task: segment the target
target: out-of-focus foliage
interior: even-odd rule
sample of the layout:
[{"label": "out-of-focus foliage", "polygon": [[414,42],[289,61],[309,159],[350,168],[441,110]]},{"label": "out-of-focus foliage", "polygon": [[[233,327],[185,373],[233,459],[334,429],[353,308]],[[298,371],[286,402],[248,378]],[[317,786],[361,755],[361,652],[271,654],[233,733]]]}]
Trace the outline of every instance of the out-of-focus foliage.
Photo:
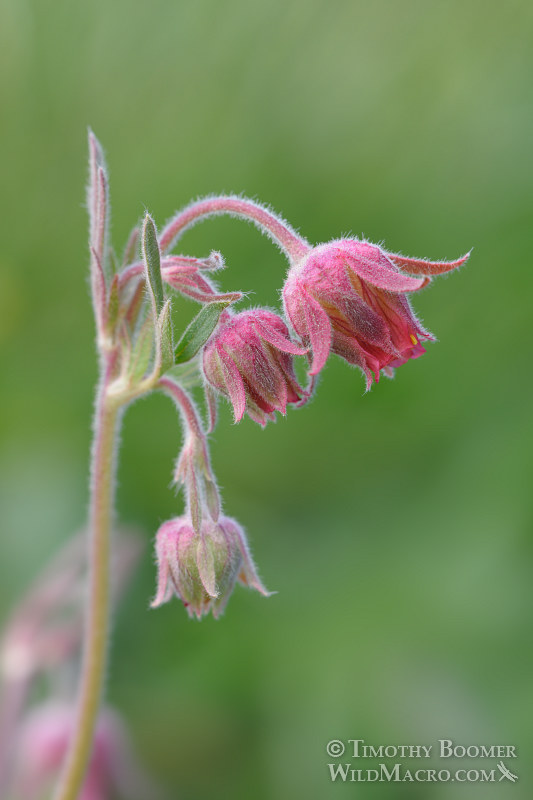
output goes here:
[{"label": "out-of-focus foliage", "polygon": [[[64,0],[4,0],[0,9],[1,174],[0,333],[2,348],[0,618],[48,555],[85,519],[93,383],[96,376],[87,275],[85,208],[86,128],[90,124],[105,146],[110,169],[114,244],[119,249],[147,207],[158,224],[196,195],[224,191],[243,192],[271,204],[314,243],[352,232],[409,255],[451,259],[475,247],[470,265],[415,298],[416,309],[440,342],[364,396],[362,376],[332,357],[313,404],[262,430],[249,421],[233,427],[227,407],[213,442],[213,464],[223,488],[225,510],[246,526],[270,599],[237,589],[221,621],[191,622],[178,602],[149,612],[155,578],[150,539],[161,521],[179,512],[182,502],[167,488],[180,438],[174,410],[164,397],[152,397],[127,411],[117,500],[121,520],[145,526],[147,554],[116,619],[108,693],[130,722],[137,748],[176,798],[322,798],[354,796],[357,786],[330,784],[325,746],[329,739],[365,738],[369,743],[435,743],[438,738],[519,746],[519,784],[364,785],[358,793],[373,798],[521,798],[530,797],[532,672],[531,339],[533,268],[531,264],[532,14],[530,3],[453,0],[444,2],[236,0],[71,3]],[[250,226],[222,218],[197,227],[182,242],[188,255],[221,249],[228,263],[222,287],[253,292],[250,302],[276,306],[286,267],[279,253]],[[194,303],[179,305],[183,325],[193,316]]]}]

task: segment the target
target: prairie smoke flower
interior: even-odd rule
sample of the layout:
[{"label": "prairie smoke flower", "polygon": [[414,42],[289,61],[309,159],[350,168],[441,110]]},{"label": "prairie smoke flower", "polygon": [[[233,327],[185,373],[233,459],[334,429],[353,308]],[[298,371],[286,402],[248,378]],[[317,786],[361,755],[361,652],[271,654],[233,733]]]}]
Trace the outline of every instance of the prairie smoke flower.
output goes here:
[{"label": "prairie smoke flower", "polygon": [[[468,255],[454,262],[432,262],[407,258],[386,252],[376,245],[353,239],[343,239],[316,246],[290,269],[283,291],[285,310],[295,331],[312,351],[311,375],[316,375],[322,370],[331,351],[360,368],[365,375],[368,391],[373,379],[378,382],[381,369],[391,377],[394,368],[425,353],[422,341],[435,339],[415,317],[405,293],[422,289],[430,280],[430,276],[447,272],[466,262]],[[405,275],[401,269],[413,274]]]},{"label": "prairie smoke flower", "polygon": [[216,618],[222,613],[237,580],[267,596],[268,592],[259,579],[249,551],[245,535],[240,526],[232,518],[220,517],[217,523],[210,521],[203,521],[200,533],[195,532],[191,519],[187,517],[178,517],[163,523],[156,536],[156,554],[158,566],[158,584],[156,596],[151,605],[157,607],[169,600],[174,593],[182,600],[190,616],[200,618],[211,610]]},{"label": "prairie smoke flower", "polygon": [[206,345],[203,358],[204,374],[209,384],[229,398],[233,406],[235,422],[240,421],[246,411],[253,420],[264,426],[269,419],[275,419],[275,410],[285,414],[287,405],[299,403],[307,394],[300,386],[294,373],[293,356],[306,354],[307,350],[291,341],[287,326],[277,314],[265,309],[253,309],[230,315]]},{"label": "prairie smoke flower", "polygon": [[[47,794],[47,790],[56,778],[65,758],[76,724],[76,712],[74,706],[51,701],[31,711],[22,726],[17,743],[16,773],[15,781],[18,797],[25,800],[37,800]],[[78,800],[106,800],[110,797],[147,797],[146,792],[153,796],[151,783],[139,770],[124,727],[119,717],[109,709],[104,709],[98,719],[91,756]]]}]

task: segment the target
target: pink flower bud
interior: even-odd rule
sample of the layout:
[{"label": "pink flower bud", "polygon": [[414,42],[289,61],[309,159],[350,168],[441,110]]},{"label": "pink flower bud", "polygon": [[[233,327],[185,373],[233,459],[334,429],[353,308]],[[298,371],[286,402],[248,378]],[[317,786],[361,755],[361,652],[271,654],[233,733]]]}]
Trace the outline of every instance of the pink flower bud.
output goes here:
[{"label": "pink flower bud", "polygon": [[[76,711],[74,706],[55,702],[43,705],[31,711],[22,726],[17,743],[15,779],[16,796],[22,800],[38,800],[46,795],[57,777],[65,758],[76,724]],[[145,792],[150,790],[148,778],[141,773],[133,755],[125,729],[119,717],[108,709],[104,709],[98,719],[91,755],[79,800],[107,800],[111,797],[146,797]],[[132,786],[139,787],[139,793],[130,791]]]},{"label": "pink flower bud", "polygon": [[189,517],[178,517],[163,523],[156,536],[156,554],[158,566],[158,582],[157,593],[151,607],[157,607],[169,600],[174,593],[182,600],[190,616],[200,618],[212,610],[215,619],[222,613],[237,580],[266,596],[270,595],[258,577],[249,551],[244,532],[234,520],[222,516],[217,523],[204,520],[200,534],[196,533]]},{"label": "pink flower bud", "polygon": [[425,352],[422,341],[435,339],[416,319],[405,293],[420,289],[430,281],[427,277],[417,278],[404,274],[399,267],[416,274],[433,275],[448,271],[466,262],[468,255],[454,262],[430,262],[389,254],[376,245],[353,239],[342,239],[317,246],[290,269],[283,292],[286,313],[296,332],[305,344],[310,346],[313,356],[310,375],[319,374],[331,351],[363,370],[369,390],[373,379],[377,382],[381,370],[392,377],[392,369]]},{"label": "pink flower bud", "polygon": [[278,315],[266,309],[255,309],[241,312],[229,317],[205,346],[203,362],[204,374],[209,384],[229,398],[233,406],[235,422],[240,421],[246,411],[253,420],[264,426],[269,419],[275,419],[275,410],[285,414],[287,405],[299,403],[307,394],[299,385],[294,372],[293,355],[304,355],[308,351],[292,342],[286,325]]},{"label": "pink flower bud", "polygon": [[242,292],[233,292],[223,293],[219,292],[214,282],[205,276],[205,271],[218,271],[224,267],[224,260],[220,253],[213,251],[207,259],[199,259],[182,256],[171,256],[162,260],[162,279],[174,289],[200,302],[227,301],[233,302],[242,298]]}]

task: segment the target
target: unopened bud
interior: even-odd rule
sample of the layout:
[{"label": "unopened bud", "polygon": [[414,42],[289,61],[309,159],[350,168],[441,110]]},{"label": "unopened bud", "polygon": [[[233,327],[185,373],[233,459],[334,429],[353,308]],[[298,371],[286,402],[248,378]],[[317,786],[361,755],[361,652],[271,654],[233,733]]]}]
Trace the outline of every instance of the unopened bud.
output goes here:
[{"label": "unopened bud", "polygon": [[156,607],[168,601],[174,593],[182,600],[190,616],[201,617],[211,611],[216,618],[222,613],[237,580],[257,590],[265,596],[269,594],[259,579],[249,552],[244,532],[234,520],[222,516],[218,522],[204,521],[199,534],[195,531],[191,519],[187,517],[178,517],[165,522],[158,531],[156,538],[156,552],[158,567],[158,584],[157,593],[151,607]]},{"label": "unopened bud", "polygon": [[299,385],[294,371],[293,356],[306,354],[307,350],[291,341],[287,327],[278,315],[266,309],[253,309],[230,316],[208,342],[204,351],[203,364],[205,377],[209,384],[230,399],[233,406],[235,421],[240,421],[245,412],[255,421],[264,426],[269,419],[275,419],[275,410],[285,415],[288,404],[299,405],[307,393]]}]

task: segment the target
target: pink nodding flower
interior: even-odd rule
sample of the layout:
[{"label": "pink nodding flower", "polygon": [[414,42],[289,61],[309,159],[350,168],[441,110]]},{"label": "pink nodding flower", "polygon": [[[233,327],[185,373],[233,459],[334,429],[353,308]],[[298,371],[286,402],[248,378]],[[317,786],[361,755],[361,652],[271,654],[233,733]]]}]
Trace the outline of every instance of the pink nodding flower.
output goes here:
[{"label": "pink nodding flower", "polygon": [[182,516],[163,523],[156,536],[156,554],[158,566],[158,584],[156,596],[151,607],[157,607],[166,602],[175,594],[182,600],[190,617],[195,616],[199,619],[211,610],[216,619],[223,612],[237,580],[266,596],[270,595],[258,577],[243,530],[232,518],[220,517],[218,522],[204,521],[199,534],[195,531],[190,517]]},{"label": "pink nodding flower", "polygon": [[[51,702],[32,710],[24,721],[18,736],[15,769],[16,796],[22,800],[37,800],[48,794],[51,783],[55,780],[65,758],[76,724],[75,707],[57,702]],[[111,797],[132,798],[146,797],[151,788],[149,779],[140,771],[121,720],[115,713],[108,709],[103,709],[98,718],[91,755],[82,788],[78,800],[107,800]]]},{"label": "pink nodding flower", "polygon": [[205,377],[209,384],[230,399],[233,406],[235,421],[240,421],[246,411],[253,420],[264,426],[268,420],[275,419],[275,410],[285,415],[287,404],[299,404],[308,394],[300,386],[294,373],[293,356],[306,354],[307,350],[291,341],[287,326],[277,314],[265,309],[253,309],[230,315],[206,345],[203,358],[203,366]]},{"label": "pink nodding flower", "polygon": [[435,338],[420,325],[413,312],[405,293],[421,289],[431,280],[430,276],[447,272],[465,263],[470,254],[454,262],[432,262],[407,258],[386,252],[376,245],[354,239],[343,239],[316,246],[290,269],[283,291],[285,310],[295,331],[312,352],[311,376],[322,370],[331,351],[363,370],[369,390],[373,379],[378,382],[381,369],[391,378],[394,368],[425,353],[422,341]]}]

